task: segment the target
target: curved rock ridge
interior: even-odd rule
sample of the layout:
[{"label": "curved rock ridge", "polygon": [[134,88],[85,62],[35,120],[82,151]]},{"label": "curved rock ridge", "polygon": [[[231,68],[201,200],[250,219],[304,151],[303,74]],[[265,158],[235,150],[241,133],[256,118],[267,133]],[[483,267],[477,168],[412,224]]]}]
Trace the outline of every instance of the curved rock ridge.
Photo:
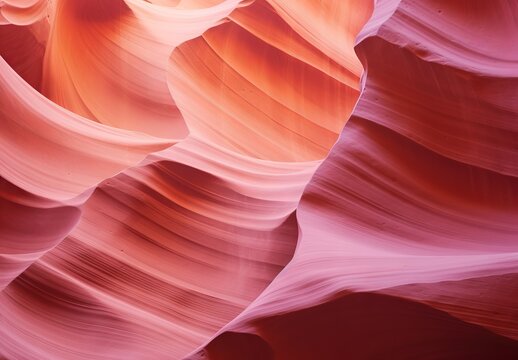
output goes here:
[{"label": "curved rock ridge", "polygon": [[174,160],[185,165],[192,166],[216,176],[227,183],[229,187],[247,196],[259,199],[286,203],[288,207],[284,214],[286,216],[295,210],[305,187],[321,162],[317,161],[297,162],[285,162],[262,160],[235,153],[223,147],[213,144],[209,144],[190,135],[175,146],[149,156],[143,163]]},{"label": "curved rock ridge", "polygon": [[41,82],[43,70],[43,61],[49,29],[49,22],[46,20],[42,20],[29,26],[4,25],[0,26],[0,55],[10,66],[14,70],[28,83],[37,90],[41,91]]},{"label": "curved rock ridge", "polygon": [[11,24],[21,26],[30,25],[37,22],[46,17],[51,13],[50,0],[3,0],[0,4],[0,25]]},{"label": "curved rock ridge", "polygon": [[[322,14],[315,14],[319,22],[314,29],[305,25],[309,16],[315,17],[313,8],[303,1],[292,7],[282,8],[274,1],[257,0],[249,6],[238,9],[229,16],[229,21],[207,31],[202,36],[178,46],[171,55],[168,74],[169,87],[192,135],[205,141],[244,155],[266,160],[283,161],[305,161],[322,160],[335,142],[359,95],[359,78],[362,69],[352,50],[352,40],[370,14],[370,6],[359,6],[357,1],[330,1]],[[334,43],[343,53],[337,56],[338,49],[327,49],[327,37],[337,33],[346,34]],[[298,22],[298,26],[291,26],[294,21]],[[357,11],[350,11],[353,6]]]},{"label": "curved rock ridge", "polygon": [[[61,0],[53,4],[49,28],[36,36],[34,28],[14,28],[10,40],[2,45],[2,54],[11,54],[3,72],[6,97],[2,110],[6,131],[1,145],[12,155],[4,159],[2,210],[13,214],[3,220],[2,238],[4,290],[0,295],[1,338],[0,355],[9,358],[76,359],[100,358],[121,359],[180,359],[200,346],[242,311],[267,287],[292,257],[299,234],[294,212],[307,183],[331,146],[358,96],[360,68],[352,49],[353,34],[334,45],[347,50],[345,58],[330,50],[321,51],[314,37],[339,31],[357,33],[369,10],[334,19],[330,9],[319,16],[318,31],[290,25],[291,18],[306,18],[314,8],[280,10],[275,3],[238,1],[77,1]],[[260,85],[262,108],[273,118],[288,115],[295,133],[310,134],[304,127],[320,121],[316,126],[330,133],[316,155],[306,156],[311,143],[303,137],[282,139],[283,153],[278,157],[269,147],[262,156],[237,149],[196,132],[170,147],[187,134],[182,121],[193,110],[208,111],[203,102],[191,109],[175,105],[181,98],[201,96],[187,91],[169,76],[165,92],[167,55],[176,46],[203,51],[206,37],[223,52],[225,42],[235,41],[229,65],[248,77],[243,84],[250,89]],[[252,55],[251,40],[272,52],[261,60],[268,73],[263,82],[253,72],[257,64],[242,62],[234,53],[241,46]],[[42,74],[29,72],[20,55],[37,47],[45,52],[35,66]],[[219,64],[208,64],[220,87],[236,88]],[[247,135],[228,130],[227,141],[243,141]],[[240,107],[245,99],[239,96],[227,104],[229,112]],[[188,81],[200,84],[207,71],[191,73]],[[253,124],[257,115],[241,112],[241,122]],[[271,81],[285,78],[282,91],[276,90]],[[325,120],[319,120],[318,110],[330,104]],[[321,96],[308,87],[318,78]],[[276,125],[268,123],[265,132],[277,133]],[[303,95],[296,89],[302,81],[306,83]],[[279,65],[273,55],[281,54],[285,61]],[[283,72],[293,65],[295,77]],[[335,1],[333,8],[343,10],[341,2]],[[247,140],[247,148],[252,150],[254,138]],[[275,94],[275,102],[270,102],[268,93]],[[191,57],[182,70],[189,70]]]},{"label": "curved rock ridge", "polygon": [[[2,112],[3,128],[2,149],[3,153],[1,175],[8,182],[37,196],[61,202],[77,196],[103,180],[140,161],[149,153],[168,147],[186,135],[186,129],[166,86],[165,65],[168,54],[175,45],[200,34],[230,12],[241,1],[228,1],[219,5],[200,2],[194,11],[167,9],[158,23],[151,13],[147,17],[138,10],[146,6],[137,1],[128,1],[134,12],[123,2],[73,1],[60,0],[52,3],[50,14],[51,32],[45,19],[26,27],[2,26],[1,53],[15,71],[35,88],[78,114],[98,120],[89,110],[95,109],[108,124],[158,135],[161,139],[93,124],[47,101],[29,88],[2,60]],[[177,34],[165,44],[147,34],[146,29],[151,28],[157,32],[176,19],[184,20],[163,36]],[[1,6],[18,6],[28,11],[36,2],[6,1]],[[117,72],[102,71],[107,63]],[[149,10],[158,13],[163,7],[152,6]],[[135,69],[140,69],[143,75],[136,76]],[[163,66],[159,65],[161,53],[163,57]]]},{"label": "curved rock ridge", "polygon": [[[3,322],[9,325],[2,329],[3,349],[6,354],[23,354],[24,344],[31,343],[32,349],[26,354],[38,354],[42,358],[80,359],[92,357],[159,359],[180,358],[200,345],[247,306],[265,287],[290,259],[296,242],[298,230],[291,203],[256,199],[232,190],[225,181],[195,168],[172,161],[160,161],[145,166],[128,170],[100,185],[85,205],[79,224],[65,240],[22,275],[4,291],[0,300]],[[28,328],[17,320],[35,317],[38,323]],[[85,325],[77,327],[60,319],[75,319]],[[38,316],[33,313],[34,307],[45,309],[45,314]],[[50,325],[54,334],[49,338],[44,330]],[[80,315],[86,311],[95,311],[99,316]],[[108,336],[110,341],[103,346],[102,336]],[[61,293],[55,296],[56,286],[62,287]],[[97,330],[105,327],[112,336]],[[40,300],[34,300],[33,296],[42,296]]]},{"label": "curved rock ridge", "polygon": [[63,240],[78,222],[81,212],[78,206],[84,200],[80,198],[73,201],[65,202],[54,201],[28,193],[0,177],[0,210],[2,214],[0,218],[1,239],[0,246],[0,289],[4,289],[16,277],[47,251]]},{"label": "curved rock ridge", "polygon": [[[485,1],[459,2],[436,1],[432,3],[422,3],[402,2],[392,17],[377,30],[377,37],[364,39],[360,50],[367,54],[375,52],[384,54],[383,58],[378,56],[368,60],[368,70],[370,82],[364,102],[371,101],[357,111],[357,115],[386,127],[448,158],[511,176],[517,176],[517,161],[516,138],[518,129],[515,120],[518,110],[516,98],[518,50],[511,43],[518,29],[515,16],[518,11],[518,3],[498,0],[489,7]],[[462,3],[471,9],[465,15],[461,8]],[[488,40],[481,41],[481,31]],[[367,30],[361,37],[370,35]]]},{"label": "curved rock ridge", "polygon": [[518,107],[516,100],[516,47],[510,43],[518,34],[516,3],[509,1],[470,1],[377,1],[373,16],[360,34],[356,51],[366,70],[362,83],[362,94],[340,138],[306,188],[297,211],[300,233],[294,257],[263,293],[243,312],[188,359],[292,359],[337,358],[380,359],[391,353],[397,359],[438,358],[444,359],[475,358],[509,359],[518,356],[516,311],[518,307],[516,281],[518,270],[518,180],[516,172],[516,122]]},{"label": "curved rock ridge", "polygon": [[61,241],[78,221],[81,206],[98,183],[139,162],[149,153],[169,147],[175,141],[155,138],[142,134],[116,129],[93,123],[50,102],[15,73],[4,60],[0,58],[0,114],[1,124],[0,147],[2,155],[0,159],[0,175],[2,179],[2,195],[0,199],[2,218],[0,252],[2,273],[0,283],[2,289],[33,262]]},{"label": "curved rock ridge", "polygon": [[[177,145],[147,158],[140,167],[130,169],[102,183],[83,207],[80,222],[66,239],[13,282],[0,297],[2,321],[9,325],[2,332],[4,352],[9,356],[19,354],[49,358],[79,359],[109,355],[113,358],[165,359],[183,357],[206,341],[219,329],[235,317],[258,296],[290,259],[297,241],[298,228],[293,212],[307,183],[318,163],[281,163],[253,159],[189,138]],[[34,317],[33,308],[46,308],[46,317],[35,316],[39,325],[29,326],[21,320]],[[82,317],[85,327],[73,327],[57,319],[76,319]],[[106,345],[96,346],[106,334],[96,328],[109,328],[113,336]],[[51,325],[54,336],[49,339],[43,329]],[[32,345],[31,351],[23,350],[26,342]],[[91,310],[99,316],[88,317]]]},{"label": "curved rock ridge", "polygon": [[140,0],[115,0],[107,2],[100,0],[59,0],[56,6],[45,61],[42,92],[51,100],[75,112],[100,123],[121,128],[140,131],[161,137],[182,138],[187,135],[187,129],[180,113],[169,93],[166,81],[166,71],[167,59],[172,49],[181,43],[197,36],[216,24],[241,3],[237,0],[230,0],[223,3],[192,9],[186,9],[153,4]]},{"label": "curved rock ridge", "polygon": [[5,0],[0,2],[0,227],[0,358],[53,360],[120,359],[387,359],[518,359],[518,273],[517,72],[518,3],[510,0],[377,0],[288,0]]},{"label": "curved rock ridge", "polygon": [[36,91],[14,72],[4,60],[0,58],[0,91],[3,95],[0,100],[0,113],[2,121],[0,170],[2,177],[23,189],[36,195],[55,200],[66,200],[75,197],[105,179],[140,161],[149,153],[166,148],[174,144],[176,140],[156,138],[140,133],[122,130],[97,124],[68,111],[49,101]]}]

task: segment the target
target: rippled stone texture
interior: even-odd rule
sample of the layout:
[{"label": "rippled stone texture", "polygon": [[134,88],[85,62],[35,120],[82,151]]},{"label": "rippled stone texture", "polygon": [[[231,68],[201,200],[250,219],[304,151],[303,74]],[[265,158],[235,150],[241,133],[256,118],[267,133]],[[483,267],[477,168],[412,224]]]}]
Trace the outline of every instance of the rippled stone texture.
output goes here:
[{"label": "rippled stone texture", "polygon": [[510,0],[377,0],[147,0],[5,0],[0,2],[0,335],[0,357],[8,359],[424,359],[518,359],[518,124],[518,46],[518,3]]}]

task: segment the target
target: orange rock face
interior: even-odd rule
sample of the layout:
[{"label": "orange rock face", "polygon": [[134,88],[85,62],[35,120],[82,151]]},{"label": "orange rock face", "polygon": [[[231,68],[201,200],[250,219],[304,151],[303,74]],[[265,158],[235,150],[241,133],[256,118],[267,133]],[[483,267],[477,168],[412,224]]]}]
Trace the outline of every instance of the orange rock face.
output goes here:
[{"label": "orange rock face", "polygon": [[0,357],[11,360],[162,359],[506,359],[518,358],[518,117],[518,6],[514,1],[378,0],[3,0],[0,9]]}]

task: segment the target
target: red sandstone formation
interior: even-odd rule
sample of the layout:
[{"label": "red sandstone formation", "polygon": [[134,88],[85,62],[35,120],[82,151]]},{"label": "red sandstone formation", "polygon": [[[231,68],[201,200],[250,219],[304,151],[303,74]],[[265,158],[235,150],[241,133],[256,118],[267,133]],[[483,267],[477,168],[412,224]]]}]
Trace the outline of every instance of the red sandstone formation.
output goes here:
[{"label": "red sandstone formation", "polygon": [[77,360],[98,359],[258,359],[518,359],[518,182],[518,3],[511,0],[379,0],[374,2],[361,0],[0,0],[0,329],[0,357],[7,359]]}]

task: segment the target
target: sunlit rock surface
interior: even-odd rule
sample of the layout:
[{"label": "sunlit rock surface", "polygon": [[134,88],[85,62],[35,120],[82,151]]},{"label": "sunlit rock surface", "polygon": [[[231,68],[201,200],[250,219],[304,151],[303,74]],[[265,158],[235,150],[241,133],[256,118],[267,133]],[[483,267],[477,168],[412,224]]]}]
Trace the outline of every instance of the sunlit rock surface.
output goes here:
[{"label": "sunlit rock surface", "polygon": [[4,359],[230,359],[518,359],[518,165],[518,3],[511,0],[323,0],[52,0],[0,0],[0,355]]}]

